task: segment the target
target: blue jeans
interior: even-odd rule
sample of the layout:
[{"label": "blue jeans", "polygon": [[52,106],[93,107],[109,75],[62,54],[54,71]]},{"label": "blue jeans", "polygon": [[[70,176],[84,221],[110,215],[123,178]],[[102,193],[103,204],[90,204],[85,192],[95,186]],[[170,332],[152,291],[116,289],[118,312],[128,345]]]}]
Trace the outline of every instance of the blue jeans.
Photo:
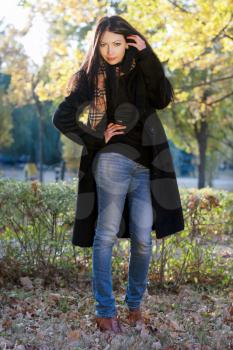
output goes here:
[{"label": "blue jeans", "polygon": [[121,154],[113,152],[101,153],[96,156],[95,165],[94,176],[96,184],[98,201],[98,216],[96,225],[93,245],[92,268],[92,288],[94,297],[96,301],[95,307],[96,307],[95,315],[99,317],[113,317],[117,314],[115,305],[115,301],[112,289],[112,250],[119,228],[123,211],[126,195],[128,192],[129,203],[130,255],[129,259],[128,280],[125,299],[126,304],[130,310],[139,308],[146,286],[152,248],[152,240],[151,236],[153,217],[150,188],[150,170],[142,165]]}]

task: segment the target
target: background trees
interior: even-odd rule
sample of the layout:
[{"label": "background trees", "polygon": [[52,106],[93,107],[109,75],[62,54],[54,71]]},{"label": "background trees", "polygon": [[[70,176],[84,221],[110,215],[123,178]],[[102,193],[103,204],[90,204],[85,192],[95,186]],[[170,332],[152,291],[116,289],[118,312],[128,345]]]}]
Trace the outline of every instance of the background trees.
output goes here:
[{"label": "background trees", "polygon": [[[41,164],[46,160],[43,137],[46,121],[50,119],[54,108],[45,103],[51,101],[55,108],[66,93],[66,85],[70,76],[79,68],[90,41],[93,27],[99,17],[116,13],[120,14],[128,20],[146,36],[157,54],[163,63],[166,71],[172,82],[175,89],[176,97],[175,102],[163,111],[158,111],[167,130],[168,136],[179,147],[185,151],[196,156],[198,171],[198,188],[205,187],[207,177],[210,183],[216,168],[223,160],[232,161],[232,96],[233,92],[232,73],[232,41],[233,37],[232,18],[233,5],[231,0],[195,0],[191,1],[181,0],[150,0],[145,2],[128,0],[123,0],[119,2],[99,1],[55,1],[45,0],[41,3],[31,0],[24,3],[24,6],[30,8],[29,24],[39,15],[43,17],[45,22],[48,26],[48,44],[47,51],[40,66],[36,65],[26,56],[17,40],[17,36],[23,36],[28,32],[30,25],[20,32],[16,32],[14,28],[5,29],[2,47],[1,69],[3,74],[8,74],[11,78],[7,92],[9,104],[13,107],[23,106],[32,102],[39,124],[39,157]],[[68,152],[62,151],[65,159],[68,154],[74,154],[73,164],[77,164],[81,152],[80,147],[62,137],[62,142]]]}]

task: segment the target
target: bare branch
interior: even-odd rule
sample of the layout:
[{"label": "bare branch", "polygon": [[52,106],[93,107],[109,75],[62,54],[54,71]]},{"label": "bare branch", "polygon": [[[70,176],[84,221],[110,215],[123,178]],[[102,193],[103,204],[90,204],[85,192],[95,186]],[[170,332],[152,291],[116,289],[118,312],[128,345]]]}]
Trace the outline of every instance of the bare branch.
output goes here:
[{"label": "bare branch", "polygon": [[231,23],[233,16],[232,14],[229,20],[227,24],[226,22],[226,25],[221,29],[219,31],[211,40],[213,42],[217,40],[226,29]]},{"label": "bare branch", "polygon": [[229,39],[233,40],[233,36],[232,38],[228,33],[227,35],[225,32],[224,37],[230,38]]},{"label": "bare branch", "polygon": [[[223,38],[226,34],[224,32],[226,29],[231,23],[233,15],[232,14],[229,20],[219,31],[211,40],[210,38],[210,43],[214,43],[218,39],[220,38],[222,33],[224,33]],[[204,48],[203,52],[198,55],[195,59],[186,63],[184,63],[184,66],[188,66],[194,62],[197,61],[203,56],[207,53],[209,53],[210,46],[208,46]],[[205,24],[204,22],[203,24]]]},{"label": "bare branch", "polygon": [[223,96],[220,98],[209,103],[205,103],[208,105],[211,105],[219,102],[233,95],[233,92],[232,92],[228,94]]},{"label": "bare branch", "polygon": [[233,78],[233,75],[229,75],[231,76],[222,77],[214,79],[204,82],[197,84],[189,85],[185,85],[178,89],[175,90],[177,91],[183,91],[185,89],[193,88],[207,85],[218,82],[226,80],[231,79]]},{"label": "bare branch", "polygon": [[179,9],[180,11],[191,14],[191,12],[189,12],[189,11],[178,4],[177,4],[176,0],[166,0],[175,7]]}]

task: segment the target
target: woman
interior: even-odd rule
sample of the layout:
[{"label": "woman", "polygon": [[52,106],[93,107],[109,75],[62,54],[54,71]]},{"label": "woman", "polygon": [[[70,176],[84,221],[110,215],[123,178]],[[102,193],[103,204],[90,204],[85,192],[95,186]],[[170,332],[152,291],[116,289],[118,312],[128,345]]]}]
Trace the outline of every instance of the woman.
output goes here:
[{"label": "woman", "polygon": [[[155,228],[157,239],[183,230],[184,226],[182,209],[172,160],[166,135],[159,119],[154,110],[165,108],[173,97],[172,86],[165,76],[162,64],[145,38],[123,18],[115,15],[101,18],[98,22],[95,30],[93,42],[80,69],[72,78],[69,85],[69,94],[59,106],[53,117],[53,123],[62,133],[75,142],[84,146],[80,165],[78,194],[72,244],[83,246],[93,246],[92,273],[93,294],[96,301],[95,323],[102,331],[111,330],[117,333],[122,333],[122,327],[116,310],[112,287],[111,261],[112,257],[112,250],[116,237],[130,238],[131,249],[128,279],[125,301],[129,309],[128,318],[130,324],[134,326],[138,320],[144,322],[140,307],[146,287],[152,244],[151,233]],[[80,116],[87,116],[86,122],[82,121]]]}]

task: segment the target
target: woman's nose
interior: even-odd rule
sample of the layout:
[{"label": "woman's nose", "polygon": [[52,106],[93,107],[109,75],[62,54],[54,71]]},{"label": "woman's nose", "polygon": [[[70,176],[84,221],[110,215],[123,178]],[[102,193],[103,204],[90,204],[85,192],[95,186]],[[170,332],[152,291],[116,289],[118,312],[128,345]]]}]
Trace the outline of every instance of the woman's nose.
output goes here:
[{"label": "woman's nose", "polygon": [[112,54],[114,51],[112,48],[108,48],[107,52],[109,53],[107,54]]}]

